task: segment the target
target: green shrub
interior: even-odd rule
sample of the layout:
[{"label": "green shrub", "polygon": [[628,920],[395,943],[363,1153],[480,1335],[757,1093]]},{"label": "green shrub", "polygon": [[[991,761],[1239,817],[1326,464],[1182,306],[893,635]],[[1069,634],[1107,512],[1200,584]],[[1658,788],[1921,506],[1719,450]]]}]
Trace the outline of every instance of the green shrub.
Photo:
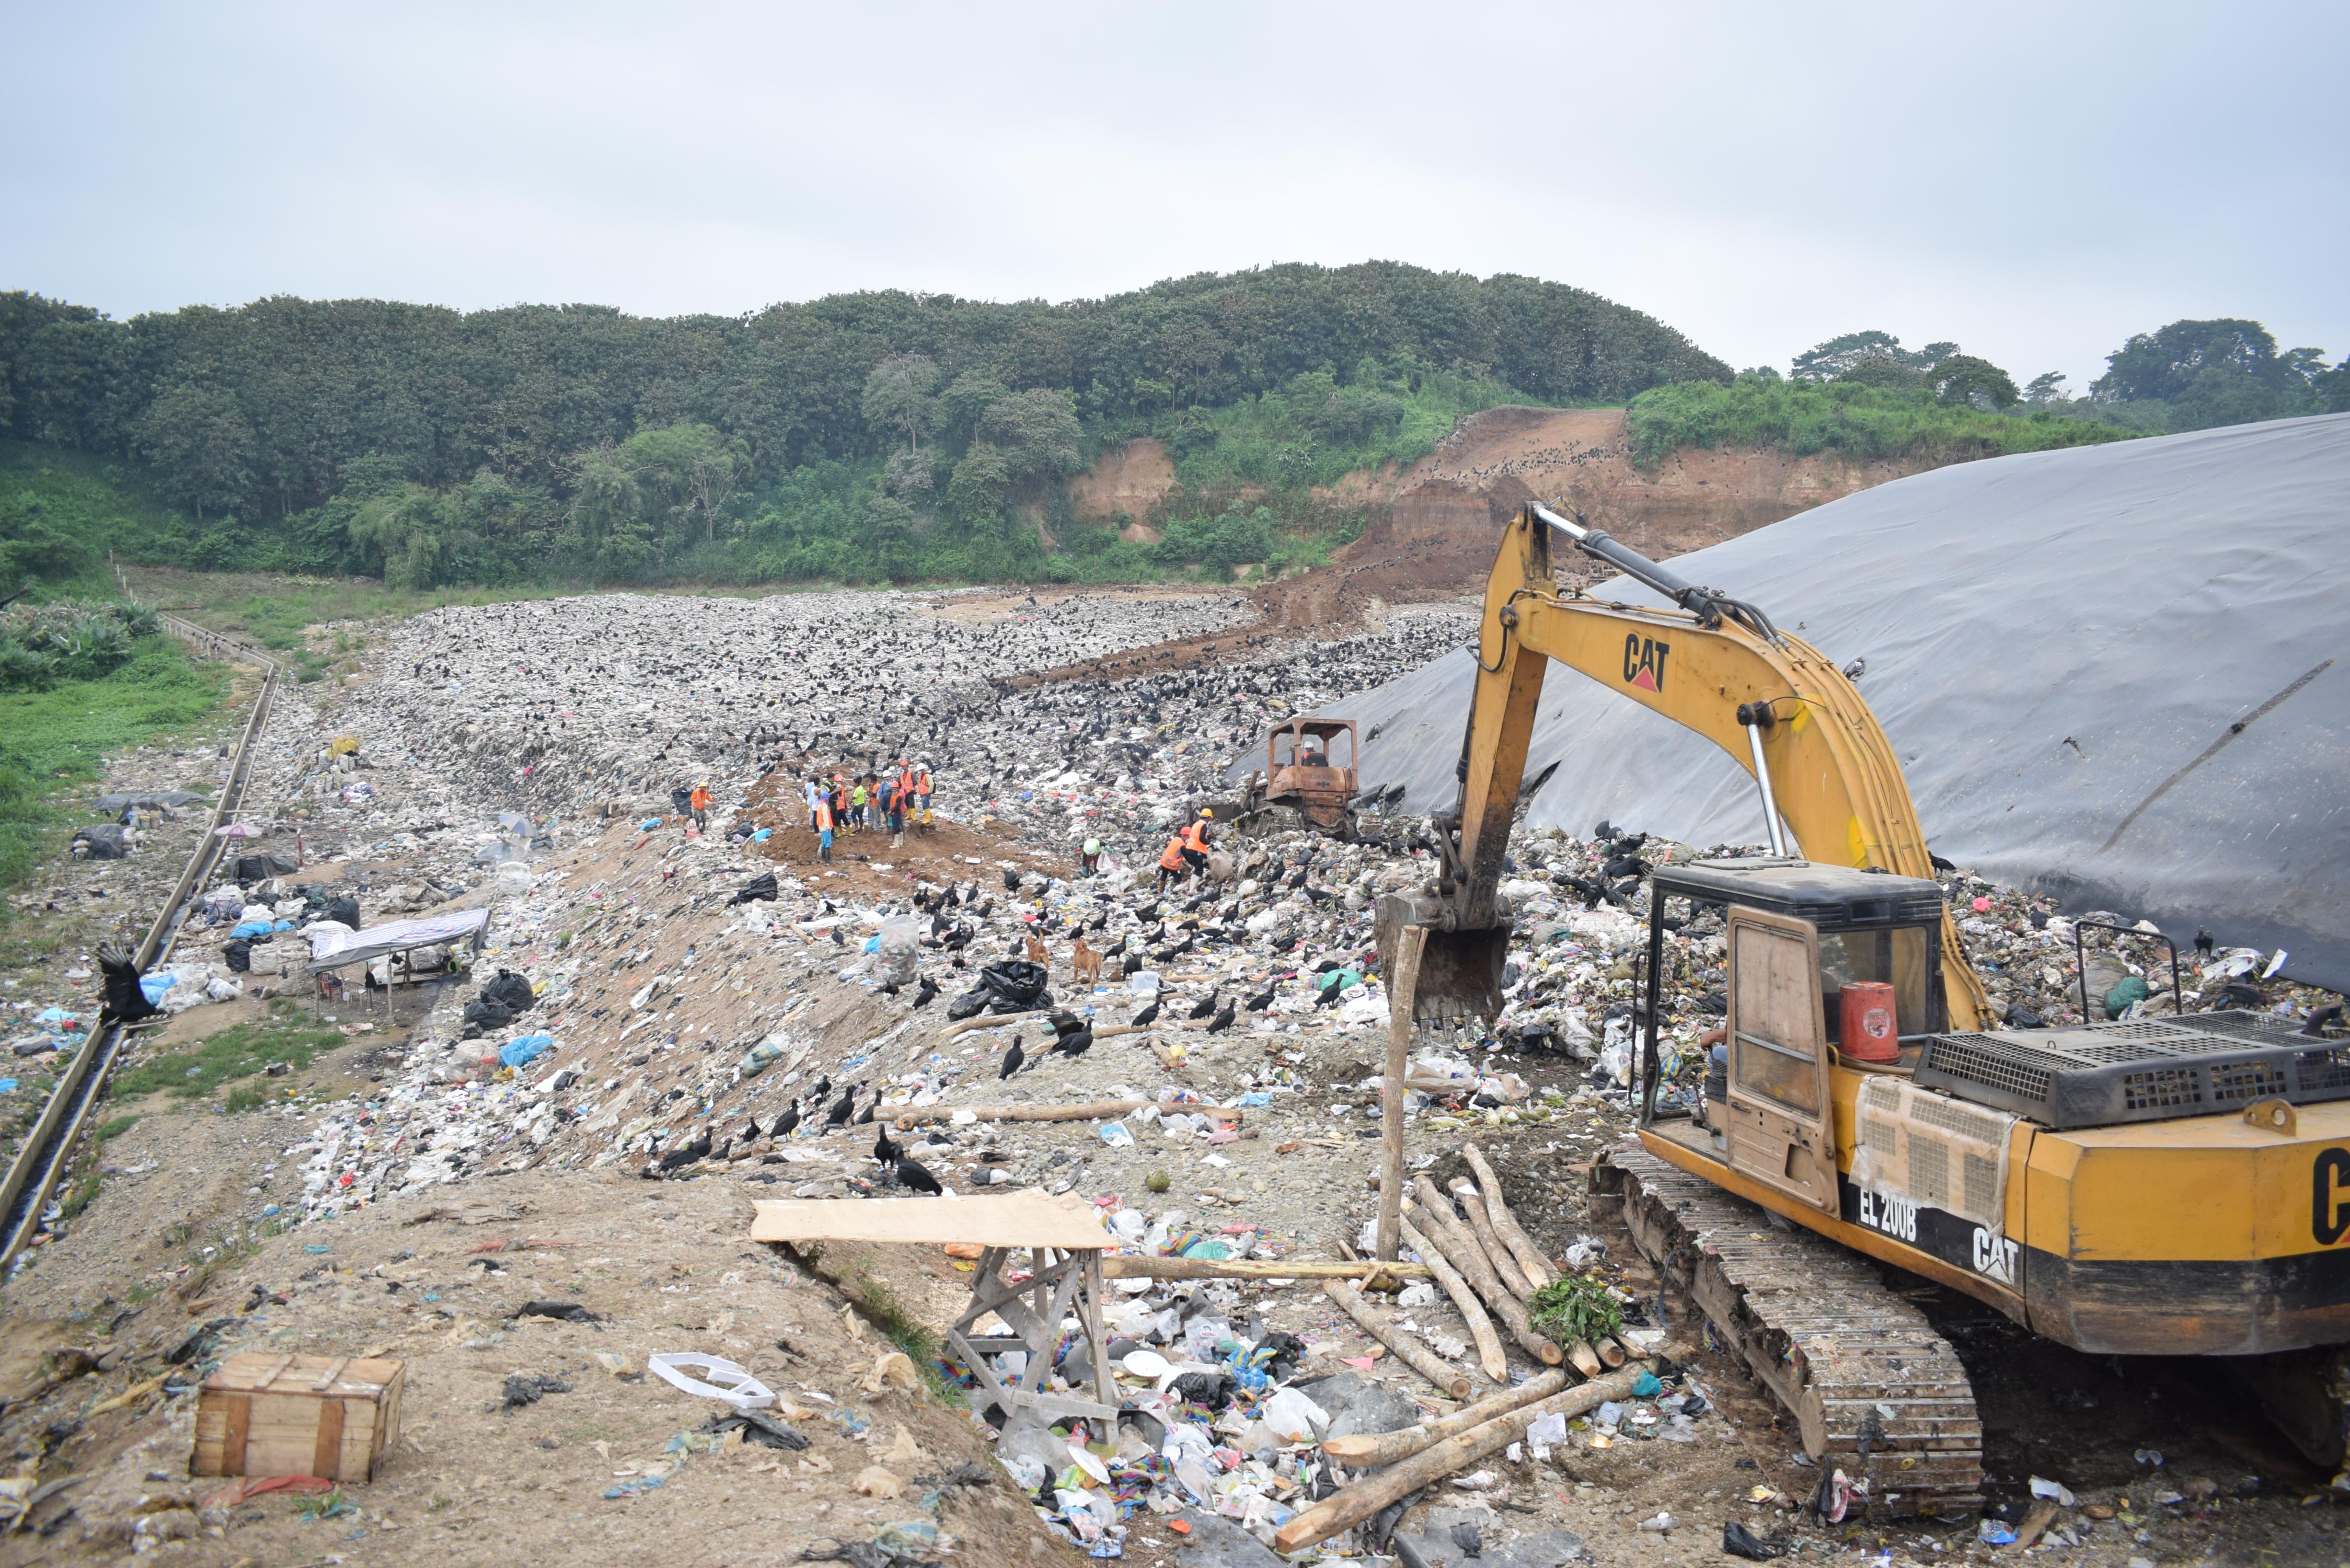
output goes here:
[{"label": "green shrub", "polygon": [[1857,459],[1925,458],[1948,462],[2126,439],[2135,432],[2042,411],[2006,413],[1941,403],[1924,387],[1777,380],[1742,375],[1732,383],[1690,382],[1657,389],[1633,399],[1628,413],[1634,464],[1651,472],[1676,450],[1686,448],[1776,448],[1800,456],[1830,449]]}]

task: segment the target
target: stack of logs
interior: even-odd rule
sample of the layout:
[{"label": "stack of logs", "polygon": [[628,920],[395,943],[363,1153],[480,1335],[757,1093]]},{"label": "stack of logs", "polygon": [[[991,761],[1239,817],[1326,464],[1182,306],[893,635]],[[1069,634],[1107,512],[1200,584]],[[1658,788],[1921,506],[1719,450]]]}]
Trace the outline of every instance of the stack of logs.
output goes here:
[{"label": "stack of logs", "polygon": [[[1503,1197],[1500,1183],[1480,1150],[1471,1143],[1462,1150],[1477,1179],[1456,1181],[1451,1191],[1469,1219],[1464,1227],[1451,1200],[1422,1175],[1403,1205],[1403,1235],[1471,1326],[1483,1372],[1494,1383],[1506,1383],[1508,1364],[1492,1320],[1497,1315],[1519,1345],[1550,1369],[1447,1417],[1399,1431],[1326,1439],[1324,1455],[1349,1467],[1380,1467],[1287,1521],[1275,1534],[1283,1553],[1292,1553],[1373,1516],[1389,1504],[1517,1440],[1533,1422],[1547,1415],[1580,1416],[1611,1400],[1628,1399],[1649,1366],[1634,1361],[1612,1337],[1560,1346],[1534,1329],[1527,1312],[1532,1295],[1555,1279],[1554,1271],[1520,1226]],[[1324,1289],[1359,1325],[1452,1399],[1468,1397],[1471,1380],[1367,1306],[1350,1282],[1330,1278]],[[1589,1381],[1573,1386],[1567,1365]]]}]

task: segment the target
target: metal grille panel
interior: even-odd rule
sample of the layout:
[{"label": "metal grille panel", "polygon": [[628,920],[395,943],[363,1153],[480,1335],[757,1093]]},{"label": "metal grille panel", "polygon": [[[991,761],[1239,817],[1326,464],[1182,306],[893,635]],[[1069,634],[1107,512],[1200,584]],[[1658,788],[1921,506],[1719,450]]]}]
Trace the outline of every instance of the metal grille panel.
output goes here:
[{"label": "metal grille panel", "polygon": [[2317,1047],[2270,1014],[2235,1011],[2023,1033],[1970,1032],[1931,1037],[1921,1054],[1915,1081],[2059,1129],[2231,1111],[2258,1098],[2277,1097],[2299,1104],[2350,1097],[2350,1045]]}]

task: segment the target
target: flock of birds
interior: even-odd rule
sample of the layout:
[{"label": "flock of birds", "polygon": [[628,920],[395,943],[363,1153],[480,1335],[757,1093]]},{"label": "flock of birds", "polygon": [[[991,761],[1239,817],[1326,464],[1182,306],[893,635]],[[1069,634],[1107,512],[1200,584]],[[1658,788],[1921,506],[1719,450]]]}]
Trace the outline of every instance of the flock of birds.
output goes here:
[{"label": "flock of birds", "polygon": [[[943,1191],[938,1178],[890,1136],[880,1113],[889,1089],[862,1079],[837,1089],[827,1073],[763,1124],[755,1116],[722,1140],[713,1123],[647,1166],[647,1177],[662,1177],[705,1160],[721,1160],[764,1141],[779,1145],[804,1133],[818,1137],[879,1121],[871,1152],[883,1183],[926,1195]],[[1237,939],[1239,901],[1211,888],[1176,905],[1153,895],[1134,910],[1135,928],[1107,947],[1126,976],[1196,951],[1201,941]],[[944,953],[958,971],[996,961],[969,951],[986,920],[994,914],[997,899],[971,881],[916,898],[917,908],[930,918],[920,944]],[[1096,1044],[1095,1023],[1064,1008],[1042,1006],[1035,1010],[1052,1036],[1032,1052],[1026,1032],[1016,1033],[1000,1062],[996,1079],[1002,1083],[1055,1055],[1075,1060]],[[1244,994],[1232,994],[1216,982],[1186,1006],[1180,1017],[1215,1035],[1230,1030],[1245,1015],[1271,1009],[1284,984],[1305,971],[1275,969]],[[1078,937],[1106,930],[1111,910],[1058,919],[1040,909],[1035,918],[1021,921],[1002,958],[1015,961],[1032,950],[1024,944],[1057,931]],[[1292,867],[1274,866],[1263,880],[1321,904],[1335,895],[1311,883],[1315,857],[1311,848]],[[1159,1023],[1170,1000],[1164,992],[1137,1008],[1116,1033],[1144,1032]],[[927,975],[920,977],[910,1007],[920,1010],[936,998],[941,988]],[[1320,986],[1313,1005],[1335,1007],[1343,993],[1336,984]],[[1333,956],[1319,960],[1312,972],[1318,976],[1345,967],[1347,960]],[[1269,945],[1276,958],[1294,950],[1300,939],[1290,934]],[[1005,895],[1017,896],[1024,885],[1018,872],[1003,871]],[[879,989],[894,996],[903,988],[887,984]],[[826,899],[818,913],[831,913],[837,908]],[[846,946],[839,927],[832,940]]]}]

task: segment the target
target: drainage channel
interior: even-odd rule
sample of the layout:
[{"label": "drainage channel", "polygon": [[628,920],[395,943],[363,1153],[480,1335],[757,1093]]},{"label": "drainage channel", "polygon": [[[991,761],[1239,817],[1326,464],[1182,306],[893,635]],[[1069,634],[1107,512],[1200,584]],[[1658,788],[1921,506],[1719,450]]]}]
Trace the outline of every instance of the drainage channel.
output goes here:
[{"label": "drainage channel", "polygon": [[[92,1109],[100,1102],[109,1075],[133,1030],[103,1019],[90,1039],[67,1068],[0,1187],[0,1273],[14,1266],[39,1233],[53,1193],[66,1173]],[[267,673],[235,750],[232,768],[204,835],[137,951],[136,967],[142,975],[165,957],[226,840],[213,831],[229,821],[239,805],[257,741],[269,711],[281,673],[280,661],[251,643],[222,636],[165,613],[159,619],[177,635],[201,646],[226,649],[265,668]]]}]

